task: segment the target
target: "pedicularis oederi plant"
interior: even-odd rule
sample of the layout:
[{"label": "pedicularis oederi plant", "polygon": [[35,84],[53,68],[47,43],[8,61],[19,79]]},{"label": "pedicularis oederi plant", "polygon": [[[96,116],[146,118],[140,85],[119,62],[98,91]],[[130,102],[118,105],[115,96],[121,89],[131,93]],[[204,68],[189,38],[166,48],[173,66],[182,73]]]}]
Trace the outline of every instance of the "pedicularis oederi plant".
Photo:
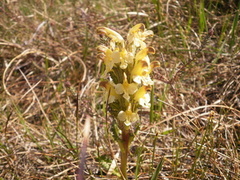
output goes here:
[{"label": "pedicularis oederi plant", "polygon": [[102,80],[100,84],[106,90],[105,95],[105,100],[107,103],[108,109],[114,120],[111,125],[111,129],[114,139],[119,145],[121,153],[121,166],[120,168],[123,179],[127,179],[127,159],[129,152],[129,147],[134,138],[139,128],[140,122],[138,111],[142,108],[150,108],[150,91],[153,84],[150,74],[152,72],[153,68],[159,66],[159,62],[155,61],[151,62],[147,54],[155,54],[155,49],[146,45],[144,41],[147,37],[153,36],[153,32],[149,30],[146,30],[144,24],[137,24],[129,30],[126,41],[119,33],[105,27],[99,27],[97,30],[98,33],[109,38],[109,45],[101,45],[97,47],[99,52],[98,56],[103,62],[105,66],[105,69],[102,75]]}]

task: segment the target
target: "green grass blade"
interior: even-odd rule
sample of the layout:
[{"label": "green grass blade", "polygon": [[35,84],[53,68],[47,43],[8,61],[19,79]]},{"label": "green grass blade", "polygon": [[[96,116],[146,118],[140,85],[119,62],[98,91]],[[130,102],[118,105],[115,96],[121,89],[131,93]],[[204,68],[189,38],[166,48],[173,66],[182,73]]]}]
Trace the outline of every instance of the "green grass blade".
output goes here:
[{"label": "green grass blade", "polygon": [[159,175],[159,173],[162,169],[163,164],[164,160],[164,158],[162,158],[159,163],[151,179],[152,180],[157,180],[157,179]]}]

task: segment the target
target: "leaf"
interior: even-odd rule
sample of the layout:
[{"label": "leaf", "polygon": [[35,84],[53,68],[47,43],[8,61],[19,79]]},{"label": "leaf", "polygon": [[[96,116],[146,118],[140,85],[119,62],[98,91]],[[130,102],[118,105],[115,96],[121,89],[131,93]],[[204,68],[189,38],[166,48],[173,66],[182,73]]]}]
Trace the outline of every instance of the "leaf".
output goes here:
[{"label": "leaf", "polygon": [[151,179],[152,180],[157,180],[160,170],[161,171],[164,160],[164,158],[162,158],[157,167]]}]

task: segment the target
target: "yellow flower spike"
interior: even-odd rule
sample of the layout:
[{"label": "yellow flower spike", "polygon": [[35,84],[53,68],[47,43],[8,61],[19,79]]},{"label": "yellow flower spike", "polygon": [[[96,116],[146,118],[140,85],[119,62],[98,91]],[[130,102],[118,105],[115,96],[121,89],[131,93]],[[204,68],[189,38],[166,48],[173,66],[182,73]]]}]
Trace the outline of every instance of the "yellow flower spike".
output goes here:
[{"label": "yellow flower spike", "polygon": [[139,116],[138,116],[137,112],[132,112],[131,107],[132,107],[130,103],[126,111],[120,111],[118,114],[118,120],[123,121],[126,126],[130,126],[133,123],[139,120]]},{"label": "yellow flower spike", "polygon": [[105,101],[109,103],[109,104],[113,102],[117,99],[119,98],[119,96],[116,92],[114,88],[114,83],[111,81],[107,82],[109,81],[103,81],[98,84],[102,87],[104,87],[106,91],[105,96]]},{"label": "yellow flower spike", "polygon": [[148,92],[153,84],[150,74],[154,68],[159,66],[159,62],[156,61],[151,63],[148,54],[155,54],[155,49],[151,47],[148,47],[144,41],[148,36],[152,36],[153,32],[150,30],[146,30],[144,24],[140,23],[132,27],[127,34],[127,39],[125,42],[121,35],[110,29],[105,27],[101,27],[96,30],[99,34],[107,36],[111,43],[107,47],[102,45],[97,48],[99,53],[98,55],[99,59],[103,60],[105,66],[105,70],[103,74],[107,82],[102,82],[101,84],[106,90],[105,97],[108,104],[111,115],[115,118],[116,122],[112,127],[113,138],[118,142],[121,154],[121,166],[120,168],[122,179],[128,179],[127,168],[127,160],[129,153],[130,144],[133,140],[139,126],[139,123],[134,123],[135,121],[139,121],[138,108],[143,107],[150,108],[150,94]]},{"label": "yellow flower spike", "polygon": [[150,96],[148,92],[150,89],[151,91],[151,86],[142,86],[134,95],[134,100],[138,102],[142,107],[149,108],[150,106]]},{"label": "yellow flower spike", "polygon": [[123,94],[123,96],[128,102],[130,98],[130,95],[134,94],[137,90],[138,89],[138,85],[135,83],[131,83],[129,84],[126,77],[126,74],[124,74],[124,79],[123,84],[120,84],[120,83],[116,85],[115,86],[115,90],[117,94]]}]

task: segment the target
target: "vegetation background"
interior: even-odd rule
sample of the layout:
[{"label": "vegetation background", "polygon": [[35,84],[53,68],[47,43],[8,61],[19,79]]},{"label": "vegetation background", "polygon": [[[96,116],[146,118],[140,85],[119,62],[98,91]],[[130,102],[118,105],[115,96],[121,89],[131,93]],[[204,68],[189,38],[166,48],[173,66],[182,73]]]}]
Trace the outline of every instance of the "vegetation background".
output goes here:
[{"label": "vegetation background", "polygon": [[96,46],[102,43],[107,43],[107,39],[96,34],[96,27],[105,26],[113,29],[125,37],[129,28],[138,23],[144,23],[148,29],[154,30],[154,37],[147,42],[156,49],[156,54],[151,56],[151,60],[158,60],[162,66],[154,70],[155,87],[152,92],[151,109],[144,109],[140,112],[142,126],[131,148],[131,154],[128,173],[130,179],[240,179],[240,25],[239,20],[240,4],[238,0],[120,0],[113,1],[100,0],[0,0],[0,77],[2,82],[0,88],[0,180],[65,179],[74,179],[76,170],[79,166],[80,152],[83,146],[83,132],[84,124],[88,119],[91,124],[89,138],[85,138],[88,142],[85,163],[85,179],[117,179],[118,169],[114,162],[119,162],[119,151],[112,139],[108,129],[112,117],[106,117],[106,107],[103,103],[103,95],[98,86],[99,78],[102,71],[102,64],[96,57]]}]

